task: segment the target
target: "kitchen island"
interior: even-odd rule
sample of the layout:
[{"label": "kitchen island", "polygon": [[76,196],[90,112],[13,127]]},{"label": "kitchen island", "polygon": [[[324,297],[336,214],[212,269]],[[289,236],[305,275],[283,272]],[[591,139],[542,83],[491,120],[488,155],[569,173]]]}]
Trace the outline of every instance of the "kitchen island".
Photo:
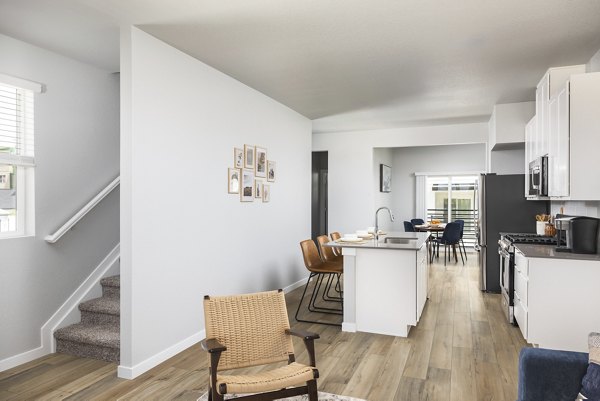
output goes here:
[{"label": "kitchen island", "polygon": [[426,242],[428,233],[392,232],[381,236],[378,240],[368,240],[361,243],[341,242],[332,242],[327,245],[341,248],[344,262],[343,284],[344,288],[344,308],[342,330],[352,332],[358,331],[406,337],[411,326],[417,325],[427,299],[428,283],[428,259]]}]

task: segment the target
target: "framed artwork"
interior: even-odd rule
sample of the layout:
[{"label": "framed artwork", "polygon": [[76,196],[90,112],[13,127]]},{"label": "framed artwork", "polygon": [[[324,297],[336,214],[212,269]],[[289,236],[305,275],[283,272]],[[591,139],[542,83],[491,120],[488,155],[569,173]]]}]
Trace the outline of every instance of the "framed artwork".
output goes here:
[{"label": "framed artwork", "polygon": [[262,198],[262,180],[255,180],[255,198]]},{"label": "framed artwork", "polygon": [[238,148],[234,148],[234,167],[239,169],[243,168],[244,164],[244,153],[243,149]]},{"label": "framed artwork", "polygon": [[1,172],[0,173],[0,189],[10,189],[11,181],[11,173],[7,171],[3,171]]},{"label": "framed artwork", "polygon": [[255,147],[253,146],[248,145],[244,145],[244,168],[247,169],[254,169],[255,167]]},{"label": "framed artwork", "polygon": [[241,169],[241,181],[240,200],[243,202],[254,202],[254,194],[255,176],[253,170],[245,169]]},{"label": "framed artwork", "polygon": [[270,201],[270,185],[266,184],[263,184],[262,192],[262,201],[265,202],[265,203]]},{"label": "framed artwork", "polygon": [[265,148],[255,147],[255,173],[257,177],[266,178],[267,176],[267,152]]},{"label": "framed artwork", "polygon": [[391,192],[391,167],[383,164],[380,164],[380,192],[384,192],[387,193]]},{"label": "framed artwork", "polygon": [[276,181],[275,180],[276,174],[276,162],[271,160],[268,160],[267,165],[267,181],[272,182]]},{"label": "framed artwork", "polygon": [[236,168],[228,168],[228,193],[233,194],[238,194],[240,190],[240,170]]}]

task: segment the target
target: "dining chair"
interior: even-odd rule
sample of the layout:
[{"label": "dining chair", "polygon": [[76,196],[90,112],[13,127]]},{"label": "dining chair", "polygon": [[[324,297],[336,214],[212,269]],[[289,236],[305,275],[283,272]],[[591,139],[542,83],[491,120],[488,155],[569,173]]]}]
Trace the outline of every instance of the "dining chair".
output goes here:
[{"label": "dining chair", "polygon": [[404,221],[404,226],[405,232],[415,232],[415,229],[412,223],[408,221]]},{"label": "dining chair", "polygon": [[[444,265],[446,265],[449,256],[447,250],[451,245],[454,252],[454,256],[457,263],[458,259],[456,251],[456,245],[458,244],[460,250],[460,224],[455,222],[451,222],[446,225],[442,237],[435,240],[439,252],[439,246],[440,244],[444,245]],[[463,257],[462,252],[460,252],[462,261],[464,266],[464,261]]]},{"label": "dining chair", "polygon": [[318,321],[313,321],[299,318],[298,315],[308,288],[312,280],[313,282],[313,290],[307,307],[310,312],[315,312],[327,314],[343,315],[343,301],[342,304],[342,309],[325,307],[316,305],[316,301],[322,282],[325,277],[329,278],[332,275],[342,275],[342,264],[338,263],[324,262],[319,255],[317,247],[312,239],[308,239],[299,243],[302,251],[305,268],[309,271],[309,275],[295,315],[296,321],[301,322],[321,324],[337,326],[341,326],[341,323],[337,323]]},{"label": "dining chair", "polygon": [[[459,224],[461,225],[460,236],[460,242],[461,242],[464,253],[465,260],[468,260],[466,250],[463,239],[465,221],[461,219],[458,219],[454,221]],[[459,244],[459,248],[460,250],[460,246]]]},{"label": "dining chair", "polygon": [[[310,401],[318,401],[316,378],[320,377],[316,366],[314,340],[319,338],[318,334],[290,328],[285,299],[283,290],[231,296],[204,296],[204,313],[206,337],[201,343],[201,347],[208,353],[209,359],[208,379],[209,387],[208,399],[212,401],[223,401],[226,394],[251,394],[241,397],[234,397],[238,400],[272,400],[307,394]],[[309,365],[296,362],[292,336],[302,338],[308,353]],[[271,370],[247,374],[236,374],[230,371],[225,374],[220,373],[225,370],[237,369],[261,365],[266,366],[287,361],[284,366],[274,366]]]},{"label": "dining chair", "polygon": [[[342,273],[343,271],[343,255],[336,255],[333,248],[325,245],[330,242],[329,237],[325,235],[317,236],[317,242],[321,257],[323,262],[337,264],[341,265]],[[334,301],[341,302],[342,298],[342,293],[340,279],[340,275],[329,275],[326,282],[325,289],[322,294],[323,301]],[[335,279],[337,279],[335,289],[338,294],[334,296],[330,296],[330,290]]]},{"label": "dining chair", "polygon": [[410,222],[414,225],[412,226],[421,225],[422,225],[426,222],[422,219],[418,218],[414,218],[413,220],[412,218]]}]

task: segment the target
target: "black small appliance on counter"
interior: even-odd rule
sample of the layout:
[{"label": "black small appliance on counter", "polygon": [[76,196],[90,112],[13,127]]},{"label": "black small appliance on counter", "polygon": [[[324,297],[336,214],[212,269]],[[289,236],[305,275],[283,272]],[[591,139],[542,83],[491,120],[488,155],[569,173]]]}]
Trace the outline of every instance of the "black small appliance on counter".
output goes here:
[{"label": "black small appliance on counter", "polygon": [[592,217],[582,216],[573,216],[557,215],[557,235],[559,239],[559,244],[563,243],[566,245],[559,245],[555,250],[561,252],[570,252],[580,254],[596,254],[598,251],[598,239],[600,224],[600,219]]}]

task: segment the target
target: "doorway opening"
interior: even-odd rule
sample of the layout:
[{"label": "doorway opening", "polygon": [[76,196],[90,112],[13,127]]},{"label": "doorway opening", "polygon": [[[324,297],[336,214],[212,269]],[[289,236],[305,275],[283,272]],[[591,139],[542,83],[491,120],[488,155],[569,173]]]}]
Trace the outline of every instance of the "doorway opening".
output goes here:
[{"label": "doorway opening", "polygon": [[311,205],[312,224],[311,222],[312,239],[315,240],[319,236],[328,234],[328,151],[322,151],[320,152],[312,152],[312,173],[311,177],[312,185],[311,196],[312,194]]},{"label": "doorway opening", "polygon": [[466,246],[473,246],[476,242],[476,238],[475,234],[479,211],[478,206],[479,202],[477,197],[478,191],[479,177],[475,175],[462,175],[458,176],[428,176],[426,183],[426,196],[427,220],[437,219],[445,223],[451,222],[460,219],[464,220],[464,235],[463,239]]}]

